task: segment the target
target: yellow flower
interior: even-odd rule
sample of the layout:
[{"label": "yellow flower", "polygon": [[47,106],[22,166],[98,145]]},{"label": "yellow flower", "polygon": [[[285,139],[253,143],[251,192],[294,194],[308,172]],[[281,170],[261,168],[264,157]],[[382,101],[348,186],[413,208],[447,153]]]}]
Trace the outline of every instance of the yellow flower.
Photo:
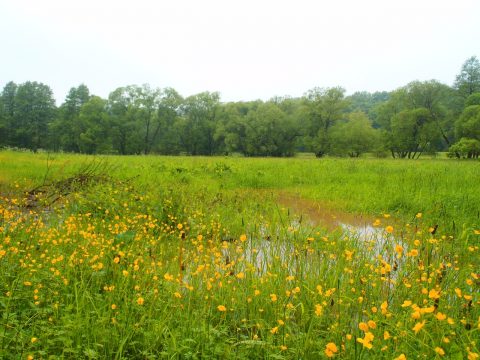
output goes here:
[{"label": "yellow flower", "polygon": [[374,346],[370,343],[373,341],[374,337],[374,335],[370,332],[366,332],[364,338],[357,338],[357,342],[361,343],[363,346],[369,349],[370,349]]},{"label": "yellow flower", "polygon": [[441,321],[446,319],[447,317],[446,315],[440,312],[438,312],[436,316],[437,319]]},{"label": "yellow flower", "polygon": [[254,295],[256,296],[260,295],[261,292],[257,289],[254,291]]},{"label": "yellow flower", "polygon": [[139,297],[136,302],[137,302],[138,305],[143,305],[144,303],[144,299],[143,297]]},{"label": "yellow flower", "polygon": [[243,242],[244,242],[248,239],[247,238],[246,234],[242,234],[240,237],[240,241]]},{"label": "yellow flower", "polygon": [[387,226],[385,229],[387,233],[391,233],[389,234],[393,233],[394,229],[392,226]]},{"label": "yellow flower", "polygon": [[402,303],[401,307],[408,307],[412,305],[412,301],[409,300],[405,300],[403,304]]},{"label": "yellow flower", "polygon": [[461,289],[457,288],[455,288],[455,292],[458,297],[462,297],[462,293]]},{"label": "yellow flower", "polygon": [[164,275],[164,279],[167,281],[172,281],[174,279],[173,275],[168,274],[170,273],[165,273]]},{"label": "yellow flower", "polygon": [[183,228],[183,224],[182,223],[178,223],[177,225],[177,229],[180,230]]},{"label": "yellow flower", "polygon": [[359,325],[359,329],[365,332],[366,332],[370,329],[369,328],[368,324],[364,322],[360,322]]},{"label": "yellow flower", "polygon": [[416,214],[416,218],[421,218],[422,216],[422,212],[421,214],[420,212]]},{"label": "yellow flower", "polygon": [[323,311],[323,307],[320,304],[316,304],[315,307],[315,312],[316,316],[320,317],[321,316]]},{"label": "yellow flower", "polygon": [[405,355],[402,353],[402,354],[395,358],[394,360],[405,360],[407,359]]},{"label": "yellow flower", "polygon": [[345,251],[346,260],[351,260],[354,253],[354,251],[345,250],[344,253]]},{"label": "yellow flower", "polygon": [[176,298],[181,298],[182,296],[179,292],[175,292],[174,295]]},{"label": "yellow flower", "polygon": [[425,319],[424,321],[416,323],[414,327],[411,329],[416,333],[417,333],[423,328],[425,324]]},{"label": "yellow flower", "polygon": [[338,351],[338,349],[335,343],[331,342],[327,344],[325,349],[325,353],[327,357],[333,357]]},{"label": "yellow flower", "polygon": [[381,307],[381,311],[384,316],[387,312],[388,304],[386,301],[382,303],[380,307]]},{"label": "yellow flower", "polygon": [[435,352],[441,356],[445,355],[445,351],[440,347],[435,347]]},{"label": "yellow flower", "polygon": [[407,253],[407,256],[411,257],[415,257],[418,256],[419,253],[417,249],[413,249]]},{"label": "yellow flower", "polygon": [[376,328],[376,323],[374,321],[370,320],[367,322],[369,328],[374,329]]},{"label": "yellow flower", "polygon": [[111,307],[112,311],[113,310],[117,309],[117,305],[116,304],[112,304]]},{"label": "yellow flower", "polygon": [[218,305],[217,307],[218,311],[222,312],[226,312],[227,309],[226,308],[224,305]]},{"label": "yellow flower", "polygon": [[284,351],[288,349],[288,347],[284,345],[281,345],[280,348],[281,351]]},{"label": "yellow flower", "polygon": [[274,327],[270,330],[271,334],[275,334],[278,333],[278,329],[279,329],[277,325],[276,327]]},{"label": "yellow flower", "polygon": [[404,249],[403,248],[402,246],[397,244],[395,247],[395,251],[396,251],[398,255],[401,255],[402,254]]},{"label": "yellow flower", "polygon": [[270,294],[270,297],[272,302],[276,302],[277,300],[277,295],[275,294]]},{"label": "yellow flower", "polygon": [[384,331],[384,335],[383,336],[384,340],[388,340],[391,336],[389,332],[388,331]]},{"label": "yellow flower", "polygon": [[440,291],[434,290],[436,289],[431,289],[429,292],[429,298],[432,299],[436,299],[440,298]]},{"label": "yellow flower", "polygon": [[239,273],[235,276],[239,279],[243,279],[245,278],[245,274],[242,272]]},{"label": "yellow flower", "polygon": [[470,360],[475,360],[479,359],[480,356],[476,353],[475,353],[468,351],[467,359]]},{"label": "yellow flower", "polygon": [[34,343],[38,341],[38,338],[34,337],[31,338],[31,343]]}]

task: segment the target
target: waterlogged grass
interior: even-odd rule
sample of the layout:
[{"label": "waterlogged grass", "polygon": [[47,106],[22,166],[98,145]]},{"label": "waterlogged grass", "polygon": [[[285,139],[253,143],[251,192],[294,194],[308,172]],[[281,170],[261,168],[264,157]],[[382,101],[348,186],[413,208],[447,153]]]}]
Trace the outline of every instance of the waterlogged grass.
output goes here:
[{"label": "waterlogged grass", "polygon": [[[479,247],[480,229],[477,210],[480,199],[478,163],[438,160],[409,162],[388,160],[179,158],[157,157],[107,157],[90,175],[81,177],[92,157],[2,152],[0,156],[0,314],[0,358],[21,358],[295,358],[314,359],[330,357],[348,359],[440,358],[473,359],[479,358]],[[279,197],[286,193],[327,204],[340,210],[373,215],[376,229],[371,238],[311,226],[287,208],[277,205]],[[39,191],[25,192],[45,183]]]}]

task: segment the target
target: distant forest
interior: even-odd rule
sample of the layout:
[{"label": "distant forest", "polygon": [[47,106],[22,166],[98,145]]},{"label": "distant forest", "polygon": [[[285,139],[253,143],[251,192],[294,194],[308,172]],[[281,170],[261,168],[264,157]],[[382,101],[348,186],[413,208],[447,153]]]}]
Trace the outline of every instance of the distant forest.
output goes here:
[{"label": "distant forest", "polygon": [[480,62],[475,56],[466,60],[451,87],[436,81],[414,81],[392,92],[357,92],[346,97],[344,88],[313,88],[299,98],[275,97],[267,101],[232,102],[222,103],[218,92],[205,92],[184,98],[172,88],[157,89],[146,85],[134,85],[117,88],[105,99],[91,94],[86,84],[71,88],[62,105],[57,107],[50,87],[44,84],[30,81],[20,84],[9,82],[3,88],[0,99],[0,147],[96,154],[166,154],[217,155],[239,153],[245,156],[292,156],[297,152],[314,152],[318,158],[326,155],[358,157],[367,152],[380,157],[391,156],[398,158],[418,158],[421,154],[448,151],[452,157],[467,158],[478,158],[480,154]]}]

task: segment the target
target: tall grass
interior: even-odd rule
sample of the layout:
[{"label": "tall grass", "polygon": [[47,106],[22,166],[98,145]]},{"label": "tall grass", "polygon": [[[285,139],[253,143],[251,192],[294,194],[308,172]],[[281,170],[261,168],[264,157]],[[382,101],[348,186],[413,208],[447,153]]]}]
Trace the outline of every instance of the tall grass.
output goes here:
[{"label": "tall grass", "polygon": [[[480,327],[478,261],[480,228],[475,204],[479,204],[478,163],[434,160],[417,162],[376,160],[249,159],[173,157],[107,157],[108,171],[94,181],[71,185],[54,204],[49,200],[63,179],[75,177],[92,159],[78,155],[37,155],[2,152],[0,156],[1,173],[0,228],[0,358],[299,358],[312,359],[331,357],[350,359],[392,358],[478,358],[478,338]],[[296,213],[276,203],[284,191],[316,202],[326,202],[344,211],[373,214],[378,231],[366,239],[357,234],[311,226]],[[24,194],[40,183],[51,184],[40,193]],[[45,178],[47,157],[50,169]]]}]

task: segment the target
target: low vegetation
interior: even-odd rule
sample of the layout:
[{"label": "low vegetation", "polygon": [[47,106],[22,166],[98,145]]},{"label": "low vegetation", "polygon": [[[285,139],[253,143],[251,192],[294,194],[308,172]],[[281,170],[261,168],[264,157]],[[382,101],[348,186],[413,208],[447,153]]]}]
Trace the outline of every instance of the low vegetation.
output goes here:
[{"label": "low vegetation", "polygon": [[[478,206],[480,198],[478,163],[447,160],[317,159],[313,158],[259,159],[212,157],[106,157],[102,159],[84,156],[0,151],[0,323],[0,357],[16,359],[98,358],[285,358],[398,359],[425,358],[478,359],[480,323],[479,272],[478,263],[480,228]],[[289,196],[336,212],[363,215],[372,231],[365,232],[359,227],[329,229],[312,223],[300,208],[293,209],[280,200]]]}]

